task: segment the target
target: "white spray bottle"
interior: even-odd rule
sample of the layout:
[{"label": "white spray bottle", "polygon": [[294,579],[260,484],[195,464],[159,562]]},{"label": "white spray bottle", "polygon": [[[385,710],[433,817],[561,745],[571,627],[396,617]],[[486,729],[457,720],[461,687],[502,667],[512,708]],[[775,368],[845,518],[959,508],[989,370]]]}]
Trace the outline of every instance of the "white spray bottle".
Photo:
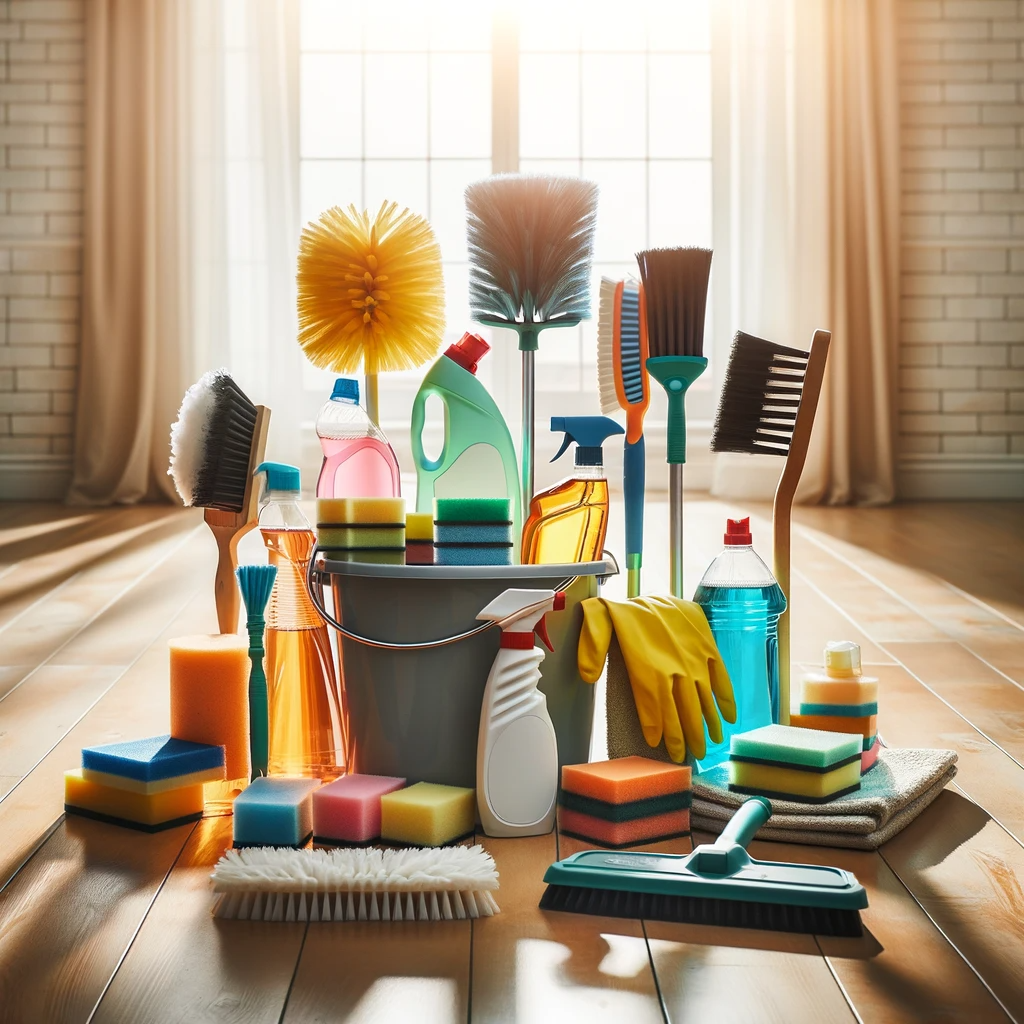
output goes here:
[{"label": "white spray bottle", "polygon": [[493,837],[538,835],[550,832],[554,825],[558,784],[558,763],[556,739],[544,695],[538,688],[544,651],[534,644],[534,633],[553,651],[544,620],[545,613],[565,607],[565,593],[549,590],[506,590],[479,613],[477,619],[502,623],[501,646],[489,674],[482,703],[477,752],[477,802],[484,833]]}]

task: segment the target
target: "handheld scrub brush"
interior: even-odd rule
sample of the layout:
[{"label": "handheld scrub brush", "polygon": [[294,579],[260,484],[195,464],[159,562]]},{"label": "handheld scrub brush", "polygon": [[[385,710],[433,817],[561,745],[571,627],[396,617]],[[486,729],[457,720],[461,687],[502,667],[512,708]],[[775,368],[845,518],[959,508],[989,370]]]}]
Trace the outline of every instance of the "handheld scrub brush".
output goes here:
[{"label": "handheld scrub brush", "polygon": [[824,376],[831,333],[819,329],[814,335],[809,351],[786,347],[737,331],[727,367],[711,441],[711,451],[782,455],[787,459],[776,490],[773,509],[773,572],[787,602],[778,624],[780,723],[788,725],[790,710],[790,550],[792,505],[808,450],[813,423]]},{"label": "handheld scrub brush", "polygon": [[647,371],[665,388],[668,399],[667,458],[670,468],[669,492],[670,504],[670,563],[671,591],[674,596],[683,598],[683,465],[686,459],[685,393],[708,365],[703,355],[704,327],[712,250],[691,247],[647,250],[636,254],[645,295],[650,356],[646,362]]},{"label": "handheld scrub brush", "polygon": [[444,291],[440,247],[427,220],[392,202],[384,202],[374,217],[353,207],[333,207],[303,229],[300,241],[297,273],[298,293],[299,342],[312,364],[344,375],[365,367],[367,415],[379,426],[378,372],[414,369],[436,356],[444,333]]},{"label": "handheld scrub brush", "polygon": [[215,579],[215,596],[220,633],[233,633],[238,630],[240,595],[233,576],[237,565],[237,545],[242,536],[257,525],[259,491],[253,479],[254,468],[263,460],[271,411],[253,404],[225,370],[207,372],[186,392],[176,420],[171,429],[171,457],[168,471],[185,506],[205,508],[205,520],[216,538],[219,556]]},{"label": "handheld scrub brush", "polygon": [[470,264],[469,298],[473,317],[482,324],[517,331],[522,358],[522,509],[529,510],[534,488],[534,428],[535,358],[539,332],[549,327],[572,327],[590,316],[590,277],[597,209],[598,185],[577,178],[513,174],[498,175],[470,185],[466,191],[468,249]]},{"label": "handheld scrub brush", "polygon": [[648,344],[644,291],[637,283],[601,278],[598,332],[598,380],[602,413],[608,415],[620,408],[626,412],[627,425],[623,457],[623,481],[625,512],[625,537],[627,564],[627,596],[639,597],[643,539],[645,476],[645,448],[643,422],[650,401],[649,382],[645,364],[648,356]]}]

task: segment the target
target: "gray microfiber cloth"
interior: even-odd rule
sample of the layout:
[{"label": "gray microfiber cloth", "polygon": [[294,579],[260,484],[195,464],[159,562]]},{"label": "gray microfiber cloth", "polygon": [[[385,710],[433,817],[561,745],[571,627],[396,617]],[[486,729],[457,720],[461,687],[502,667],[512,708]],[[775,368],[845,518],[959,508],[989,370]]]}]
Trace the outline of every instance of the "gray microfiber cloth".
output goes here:
[{"label": "gray microfiber cloth", "polygon": [[[956,774],[957,755],[950,749],[882,749],[875,765],[862,777],[860,790],[824,804],[808,804],[772,798],[773,814],[755,836],[759,839],[866,850],[874,850],[903,829],[933,801]],[[719,834],[737,809],[748,797],[728,790],[728,765],[724,764],[693,778],[691,829]]]}]

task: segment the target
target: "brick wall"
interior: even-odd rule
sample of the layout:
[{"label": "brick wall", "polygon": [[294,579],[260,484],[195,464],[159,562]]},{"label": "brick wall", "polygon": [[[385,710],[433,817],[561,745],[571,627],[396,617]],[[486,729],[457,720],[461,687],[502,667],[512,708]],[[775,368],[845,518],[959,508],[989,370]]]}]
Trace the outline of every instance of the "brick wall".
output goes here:
[{"label": "brick wall", "polygon": [[1014,0],[900,0],[901,35],[903,255],[899,404],[902,494],[921,497],[1024,496],[1024,4]]},{"label": "brick wall", "polygon": [[66,487],[70,462],[78,348],[82,215],[83,117],[83,0],[0,0],[0,497],[62,497]]}]

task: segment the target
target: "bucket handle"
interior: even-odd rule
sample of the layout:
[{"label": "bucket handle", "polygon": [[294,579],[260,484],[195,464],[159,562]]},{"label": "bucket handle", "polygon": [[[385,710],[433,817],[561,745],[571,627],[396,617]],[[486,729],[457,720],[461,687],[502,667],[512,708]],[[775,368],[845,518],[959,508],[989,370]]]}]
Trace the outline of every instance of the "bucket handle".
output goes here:
[{"label": "bucket handle", "polygon": [[[322,550],[317,544],[308,563],[306,581],[308,594],[317,611],[325,621],[347,639],[373,648],[400,651],[412,651],[438,648],[471,638],[493,627],[503,627],[516,619],[520,615],[518,611],[500,620],[487,621],[464,632],[447,637],[427,641],[408,643],[395,643],[370,638],[351,632],[326,611],[322,597],[322,584],[314,578],[319,572],[316,568],[316,561]],[[597,577],[602,582],[610,576],[619,574],[619,567],[616,559],[609,551],[603,551],[603,557],[614,565],[613,571]],[[564,579],[553,590],[567,590],[581,577],[572,576]]]}]

